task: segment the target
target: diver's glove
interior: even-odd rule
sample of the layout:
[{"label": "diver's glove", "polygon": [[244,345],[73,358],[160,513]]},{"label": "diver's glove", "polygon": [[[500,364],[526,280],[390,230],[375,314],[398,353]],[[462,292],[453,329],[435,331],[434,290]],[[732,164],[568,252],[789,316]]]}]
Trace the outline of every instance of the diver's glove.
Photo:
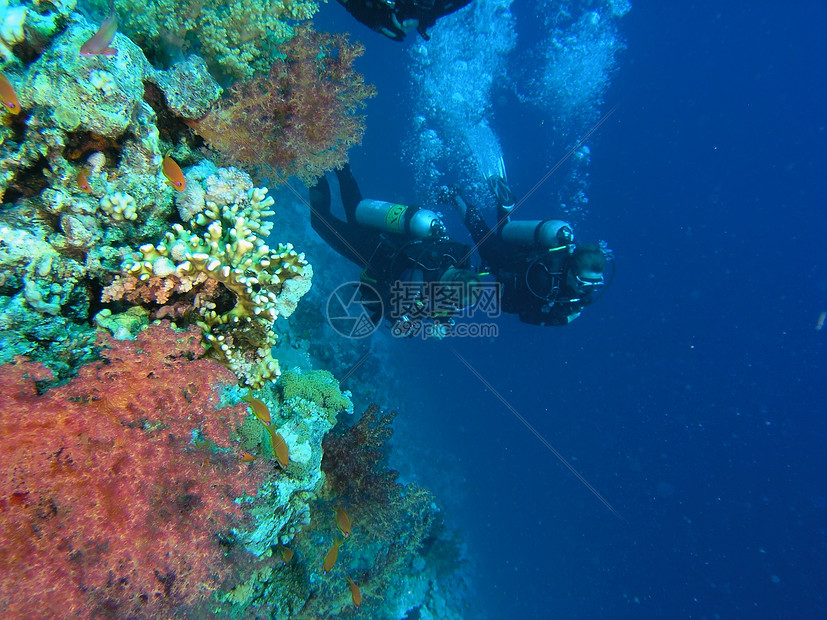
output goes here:
[{"label": "diver's glove", "polygon": [[439,202],[446,203],[454,203],[459,193],[459,188],[455,185],[446,185],[438,188],[436,192],[436,197]]},{"label": "diver's glove", "polygon": [[440,187],[437,191],[437,197],[440,202],[450,203],[454,205],[458,213],[464,222],[467,211],[467,205],[457,185],[448,185]]}]

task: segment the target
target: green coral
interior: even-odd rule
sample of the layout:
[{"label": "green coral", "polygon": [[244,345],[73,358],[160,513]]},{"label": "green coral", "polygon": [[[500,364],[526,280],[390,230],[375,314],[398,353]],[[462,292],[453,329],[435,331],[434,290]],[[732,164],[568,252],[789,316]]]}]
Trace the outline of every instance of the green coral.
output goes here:
[{"label": "green coral", "polygon": [[328,370],[318,370],[306,371],[296,368],[285,372],[278,382],[284,402],[296,399],[310,401],[327,412],[326,414],[334,420],[341,411],[353,412],[353,404],[349,397],[341,391],[338,380]]},{"label": "green coral", "polygon": [[[121,0],[116,0],[115,5],[120,15],[130,17],[121,23],[121,31],[139,44],[157,64],[163,64],[166,58],[196,52],[205,58],[209,66],[218,74],[236,79],[251,77],[254,73],[266,71],[274,59],[277,45],[293,36],[292,23],[309,19],[318,11],[317,0],[215,0],[209,3],[202,0],[186,0],[182,2],[167,0],[149,0],[137,4]],[[98,0],[94,4],[101,15],[106,13],[106,2]]]},{"label": "green coral", "polygon": [[94,318],[95,324],[104,329],[108,330],[113,336],[117,340],[133,339],[139,332],[149,325],[149,311],[143,307],[135,306],[122,313],[114,314],[108,309],[104,309],[97,314]]}]

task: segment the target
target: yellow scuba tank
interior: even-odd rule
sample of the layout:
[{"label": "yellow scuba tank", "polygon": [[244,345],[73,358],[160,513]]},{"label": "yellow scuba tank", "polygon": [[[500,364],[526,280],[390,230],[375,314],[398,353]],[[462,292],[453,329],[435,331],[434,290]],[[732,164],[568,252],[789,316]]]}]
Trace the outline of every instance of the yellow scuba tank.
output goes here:
[{"label": "yellow scuba tank", "polygon": [[431,210],[415,206],[404,205],[371,199],[363,199],[358,204],[355,211],[356,221],[363,226],[387,232],[399,234],[418,239],[445,236],[446,230],[439,214]]}]

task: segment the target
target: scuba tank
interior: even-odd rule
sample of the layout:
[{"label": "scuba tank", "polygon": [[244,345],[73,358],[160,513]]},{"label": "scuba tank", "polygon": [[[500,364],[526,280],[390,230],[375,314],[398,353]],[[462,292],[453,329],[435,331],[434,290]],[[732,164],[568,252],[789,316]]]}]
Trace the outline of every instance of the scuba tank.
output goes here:
[{"label": "scuba tank", "polygon": [[551,249],[569,245],[573,242],[574,236],[571,226],[566,221],[549,219],[545,220],[511,221],[504,224],[500,230],[500,237],[508,244],[527,246],[538,245],[543,248]]},{"label": "scuba tank", "polygon": [[355,210],[355,218],[360,225],[379,230],[403,235],[417,239],[424,239],[432,237],[440,237],[446,235],[446,229],[438,213],[416,206],[409,206],[371,199],[363,199],[358,204]]}]

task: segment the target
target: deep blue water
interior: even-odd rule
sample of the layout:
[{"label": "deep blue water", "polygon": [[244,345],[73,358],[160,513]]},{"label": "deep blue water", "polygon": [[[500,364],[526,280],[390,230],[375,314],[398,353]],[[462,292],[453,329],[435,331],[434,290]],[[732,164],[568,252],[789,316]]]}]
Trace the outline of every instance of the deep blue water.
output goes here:
[{"label": "deep blue water", "polygon": [[[823,1],[799,2],[786,9],[778,2],[638,2],[619,23],[627,44],[602,111],[618,106],[592,138],[588,213],[577,223],[580,239],[605,238],[617,256],[617,277],[602,299],[567,328],[536,328],[503,316],[497,339],[398,343],[398,370],[423,406],[406,414],[403,449],[425,454],[418,471],[423,480],[444,495],[477,563],[479,604],[493,618],[827,618],[827,488],[825,448],[825,356],[827,332],[815,329],[820,312],[827,310],[827,201],[827,62],[827,6]],[[405,81],[406,46],[387,41],[354,23],[338,4],[324,5],[319,28],[349,30],[368,47],[360,68],[380,90],[368,109],[368,130],[363,144],[350,158],[366,195],[399,199],[416,194],[409,165],[397,155],[407,127],[405,111],[412,94]],[[516,194],[524,193],[565,151],[549,152],[532,137],[536,114],[505,97],[493,123],[507,154],[520,163],[509,171]],[[621,519],[604,507],[455,356],[455,349],[615,507]],[[540,209],[556,180],[553,175],[525,208]]]}]

